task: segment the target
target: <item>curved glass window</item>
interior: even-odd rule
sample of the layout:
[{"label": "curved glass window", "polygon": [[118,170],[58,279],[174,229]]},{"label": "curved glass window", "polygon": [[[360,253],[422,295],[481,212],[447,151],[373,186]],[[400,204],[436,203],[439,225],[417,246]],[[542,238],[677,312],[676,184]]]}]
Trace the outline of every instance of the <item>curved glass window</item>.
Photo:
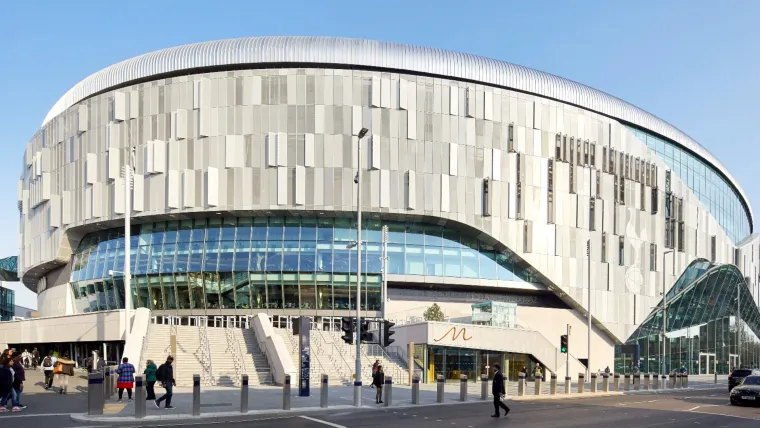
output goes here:
[{"label": "curved glass window", "polygon": [[[356,230],[351,219],[331,218],[219,218],[149,223],[133,227],[131,241],[134,304],[152,309],[326,309],[347,310],[355,307],[351,299],[356,280],[357,257],[355,245]],[[366,299],[362,299],[363,309],[380,310],[380,276],[382,269],[382,225],[388,225],[388,274],[439,276],[529,282],[538,282],[527,270],[515,264],[514,258],[476,239],[443,227],[411,222],[383,222],[368,219],[363,225],[362,270]],[[85,312],[123,307],[123,299],[114,283],[123,275],[124,237],[121,228],[87,234],[73,255],[71,281],[79,311]]]},{"label": "curved glass window", "polygon": [[717,265],[698,259],[689,266],[667,297],[665,355],[664,364],[662,357],[663,311],[661,302],[623,345],[615,345],[616,372],[630,372],[638,365],[639,372],[657,372],[687,371],[691,374],[726,374],[738,366],[757,366],[760,362],[760,312],[740,271],[734,265]]},{"label": "curved glass window", "polygon": [[629,131],[633,133],[639,140],[657,154],[668,166],[693,192],[722,227],[730,239],[736,244],[751,234],[751,229],[748,215],[741,198],[732,185],[723,178],[717,170],[681,147],[637,129],[628,127]]}]

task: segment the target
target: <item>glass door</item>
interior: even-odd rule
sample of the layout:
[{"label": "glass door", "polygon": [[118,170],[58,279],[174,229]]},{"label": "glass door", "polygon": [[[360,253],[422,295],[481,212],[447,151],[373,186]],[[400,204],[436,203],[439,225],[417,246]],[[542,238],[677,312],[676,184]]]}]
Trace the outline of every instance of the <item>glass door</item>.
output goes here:
[{"label": "glass door", "polygon": [[712,353],[699,353],[699,374],[709,375],[715,373],[716,365],[716,354]]},{"label": "glass door", "polygon": [[734,369],[738,368],[739,355],[735,354],[729,354],[729,373],[731,373]]}]

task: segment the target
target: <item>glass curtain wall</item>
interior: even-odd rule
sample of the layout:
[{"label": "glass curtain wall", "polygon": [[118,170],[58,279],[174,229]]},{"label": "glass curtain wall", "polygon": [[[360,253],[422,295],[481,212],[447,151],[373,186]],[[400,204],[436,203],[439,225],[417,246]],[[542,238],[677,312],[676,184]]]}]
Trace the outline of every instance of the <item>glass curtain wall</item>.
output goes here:
[{"label": "glass curtain wall", "polygon": [[[664,368],[666,372],[683,371],[694,374],[727,374],[736,366],[760,367],[760,312],[755,304],[741,272],[733,265],[715,265],[703,260],[695,260],[687,269],[668,295]],[[641,372],[660,373],[663,368],[662,352],[663,312],[661,303],[627,341],[626,345],[638,345],[640,355],[639,368]],[[632,371],[636,363],[629,354],[622,352],[623,346],[616,346],[616,371],[626,373]]]},{"label": "glass curtain wall", "polygon": [[[148,223],[134,227],[131,232],[133,289],[133,301],[136,306],[159,310],[200,309],[239,309],[344,310],[355,309],[356,249],[346,248],[357,237],[352,219],[269,217],[243,218],[218,218]],[[363,310],[379,310],[381,303],[381,283],[382,225],[389,225],[388,266],[390,274],[429,275],[514,281],[537,282],[528,271],[515,264],[513,255],[495,251],[492,247],[478,240],[439,226],[408,222],[384,222],[369,220],[364,223],[362,252]],[[90,234],[84,238],[73,256],[71,282],[77,308],[81,313],[123,308],[124,235],[119,228]]]}]

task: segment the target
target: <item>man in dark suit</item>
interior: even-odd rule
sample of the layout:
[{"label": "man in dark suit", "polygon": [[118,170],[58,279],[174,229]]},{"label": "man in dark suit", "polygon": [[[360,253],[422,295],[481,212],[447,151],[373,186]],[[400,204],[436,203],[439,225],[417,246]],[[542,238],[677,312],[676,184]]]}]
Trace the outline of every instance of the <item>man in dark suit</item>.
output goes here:
[{"label": "man in dark suit", "polygon": [[504,378],[500,370],[500,366],[497,364],[494,365],[495,370],[494,377],[492,383],[492,392],[493,396],[495,413],[491,416],[496,418],[500,417],[500,407],[505,410],[504,416],[508,416],[507,415],[511,409],[501,401],[501,397],[506,395],[504,382]]}]

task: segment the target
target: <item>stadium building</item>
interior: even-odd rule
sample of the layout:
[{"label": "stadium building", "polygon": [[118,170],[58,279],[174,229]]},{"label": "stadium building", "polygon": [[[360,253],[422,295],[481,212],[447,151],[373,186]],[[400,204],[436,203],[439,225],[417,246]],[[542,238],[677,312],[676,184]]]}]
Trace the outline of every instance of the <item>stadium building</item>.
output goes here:
[{"label": "stadium building", "polygon": [[[572,376],[585,366],[657,372],[682,368],[701,374],[726,373],[732,366],[760,364],[758,293],[759,244],[748,199],[730,172],[703,146],[670,123],[604,92],[537,70],[474,55],[395,43],[323,37],[260,37],[206,42],[156,51],[112,65],[77,83],[56,102],[26,146],[18,188],[20,219],[18,273],[24,284],[38,295],[39,319],[20,321],[24,327],[0,327],[0,343],[87,343],[116,357],[123,351],[142,359],[155,342],[169,343],[169,336],[195,335],[207,348],[214,329],[244,329],[240,343],[286,342],[294,317],[311,316],[324,351],[344,352],[331,335],[356,308],[357,249],[361,250],[362,316],[396,321],[398,350],[367,349],[407,370],[410,353],[423,375],[477,373],[495,359],[506,360],[512,377],[520,367],[539,363],[564,376],[566,358],[559,354],[560,336],[571,326]],[[131,285],[125,288],[125,213],[130,209]],[[361,182],[362,242],[356,246],[357,172]],[[442,310],[443,322],[425,322],[422,315],[435,302]],[[275,378],[287,363],[273,360],[268,347],[264,354]],[[130,334],[126,333],[125,301],[131,302]],[[589,310],[593,326],[588,347],[586,324]]]}]

